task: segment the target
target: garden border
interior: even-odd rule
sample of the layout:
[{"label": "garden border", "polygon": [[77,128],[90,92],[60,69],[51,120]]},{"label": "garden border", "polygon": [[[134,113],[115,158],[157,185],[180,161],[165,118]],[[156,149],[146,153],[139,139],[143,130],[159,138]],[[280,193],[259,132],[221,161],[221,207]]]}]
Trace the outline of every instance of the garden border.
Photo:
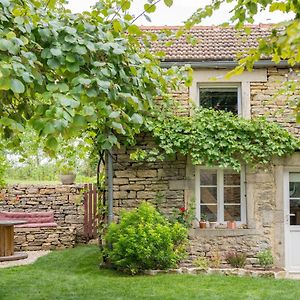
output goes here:
[{"label": "garden border", "polygon": [[211,268],[205,269],[197,267],[182,267],[177,269],[157,270],[145,270],[144,273],[146,275],[150,275],[152,276],[160,274],[179,274],[202,275],[218,275],[233,276],[237,276],[241,277],[244,276],[253,277],[266,278],[283,279],[288,278],[288,273],[284,270],[259,270],[255,269],[233,268]]}]

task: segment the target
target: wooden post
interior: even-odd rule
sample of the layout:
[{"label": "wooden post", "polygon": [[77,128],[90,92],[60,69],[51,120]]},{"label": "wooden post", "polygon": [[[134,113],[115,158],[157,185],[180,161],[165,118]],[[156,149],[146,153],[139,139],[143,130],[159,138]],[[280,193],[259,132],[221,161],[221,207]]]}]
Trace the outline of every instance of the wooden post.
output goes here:
[{"label": "wooden post", "polygon": [[3,256],[13,256],[14,254],[14,227],[13,225],[7,226],[1,226],[0,224],[0,257]]}]

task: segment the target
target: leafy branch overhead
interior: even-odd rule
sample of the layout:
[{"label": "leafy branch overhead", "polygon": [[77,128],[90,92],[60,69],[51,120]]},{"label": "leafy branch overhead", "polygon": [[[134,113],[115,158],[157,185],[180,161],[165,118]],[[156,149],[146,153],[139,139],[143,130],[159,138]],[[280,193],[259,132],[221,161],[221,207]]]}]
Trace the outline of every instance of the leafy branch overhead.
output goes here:
[{"label": "leafy branch overhead", "polygon": [[300,148],[300,143],[299,139],[293,136],[286,130],[274,123],[268,121],[264,118],[259,117],[251,120],[247,120],[227,112],[210,109],[195,109],[190,116],[183,117],[177,116],[170,116],[167,118],[150,118],[147,123],[147,130],[155,139],[158,147],[149,151],[139,149],[131,155],[132,159],[140,160],[141,159],[150,160],[159,158],[164,159],[168,156],[172,156],[178,153],[185,155],[189,155],[193,164],[198,165],[228,167],[239,170],[242,163],[252,166],[261,166],[266,165],[272,161],[275,157],[281,157],[292,153]]},{"label": "leafy branch overhead", "polygon": [[118,145],[120,136],[130,142],[143,124],[143,116],[152,106],[153,97],[167,97],[169,89],[176,89],[179,82],[187,77],[186,73],[181,73],[177,67],[166,70],[159,68],[159,58],[145,49],[140,52],[140,39],[143,34],[136,25],[131,24],[132,17],[126,14],[126,5],[117,13],[115,7],[121,7],[126,1],[99,1],[90,13],[73,14],[62,6],[65,1],[0,0],[0,52],[1,56],[0,67],[0,135],[9,140],[10,147],[20,144],[19,138],[28,122],[45,141],[46,148],[53,153],[57,150],[60,135],[66,139],[89,134],[90,142],[101,149],[109,149],[114,145]]}]

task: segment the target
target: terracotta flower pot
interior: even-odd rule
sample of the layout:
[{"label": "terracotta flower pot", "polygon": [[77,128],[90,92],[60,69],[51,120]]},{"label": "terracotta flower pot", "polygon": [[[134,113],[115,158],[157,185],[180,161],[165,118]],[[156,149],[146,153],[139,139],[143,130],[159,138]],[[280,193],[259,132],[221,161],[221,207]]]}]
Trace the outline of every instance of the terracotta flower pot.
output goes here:
[{"label": "terracotta flower pot", "polygon": [[227,228],[230,229],[236,229],[236,222],[234,221],[228,221],[227,224]]},{"label": "terracotta flower pot", "polygon": [[199,226],[201,229],[205,229],[206,227],[206,221],[201,221],[199,222]]}]

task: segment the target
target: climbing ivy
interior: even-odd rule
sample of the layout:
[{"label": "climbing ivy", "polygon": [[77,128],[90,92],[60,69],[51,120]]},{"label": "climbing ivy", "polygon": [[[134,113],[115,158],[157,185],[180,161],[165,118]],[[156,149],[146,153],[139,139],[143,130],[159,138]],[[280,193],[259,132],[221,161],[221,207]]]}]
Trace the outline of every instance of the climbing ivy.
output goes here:
[{"label": "climbing ivy", "polygon": [[154,158],[164,159],[177,153],[190,156],[191,160],[194,165],[204,165],[209,166],[230,167],[238,171],[243,163],[254,167],[266,165],[271,162],[273,158],[283,156],[291,153],[300,148],[300,141],[286,130],[277,124],[270,122],[263,117],[259,117],[247,120],[228,112],[210,109],[194,108],[190,116],[169,115],[166,117],[161,117],[149,118],[147,122],[147,130],[154,138],[158,147],[149,151],[140,149],[131,155],[133,159],[142,159],[153,160]]}]

